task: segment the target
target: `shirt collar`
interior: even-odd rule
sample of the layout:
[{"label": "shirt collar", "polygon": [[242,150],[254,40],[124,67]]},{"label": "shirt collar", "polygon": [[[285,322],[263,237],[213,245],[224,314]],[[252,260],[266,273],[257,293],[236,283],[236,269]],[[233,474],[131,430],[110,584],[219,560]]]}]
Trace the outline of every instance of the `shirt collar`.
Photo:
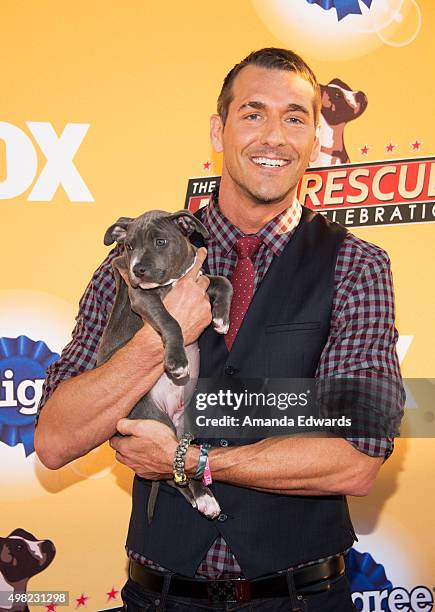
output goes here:
[{"label": "shirt collar", "polygon": [[[286,209],[263,226],[256,234],[262,241],[275,255],[279,256],[299,223],[302,212],[302,206],[296,198],[290,207]],[[216,190],[212,193],[209,204],[205,208],[203,221],[211,236],[210,240],[220,245],[223,250],[228,253],[232,250],[237,240],[244,235],[239,228],[235,226],[224,216],[219,207],[219,202],[218,191]]]}]

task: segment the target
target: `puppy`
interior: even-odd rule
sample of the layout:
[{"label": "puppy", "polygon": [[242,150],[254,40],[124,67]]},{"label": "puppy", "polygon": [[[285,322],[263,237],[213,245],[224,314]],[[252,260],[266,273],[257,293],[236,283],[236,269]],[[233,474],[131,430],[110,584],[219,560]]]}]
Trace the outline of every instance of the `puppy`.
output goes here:
[{"label": "puppy", "polygon": [[344,143],[344,129],[347,123],[361,116],[367,107],[368,101],[366,95],[361,91],[354,91],[345,83],[336,77],[326,85],[320,85],[321,91],[321,99],[320,146],[320,152],[315,161],[309,165],[314,166],[327,166],[346,163],[350,162]]},{"label": "puppy", "polygon": [[[124,247],[124,253],[113,261],[116,281],[116,297],[110,317],[102,337],[97,356],[97,365],[104,363],[114,352],[127,343],[146,321],[161,335],[165,349],[165,372],[150,392],[139,401],[127,417],[134,419],[154,419],[166,424],[180,437],[183,432],[183,408],[191,399],[199,373],[199,350],[196,343],[184,348],[182,332],[178,323],[165,309],[162,300],[170,290],[194,265],[196,258],[196,248],[189,242],[189,236],[195,231],[207,238],[208,232],[201,222],[188,211],[184,210],[173,214],[162,211],[150,211],[135,219],[122,217],[106,231],[104,242],[107,246],[115,241]],[[210,276],[208,292],[212,305],[213,326],[218,333],[227,333],[229,326],[229,316],[232,294],[232,284],[224,277]],[[194,507],[210,518],[215,518],[221,511],[211,491],[199,481],[191,480],[186,487],[176,487]],[[158,483],[153,482],[148,505],[148,521],[152,518],[157,492]],[[122,280],[120,272],[128,276],[128,285]],[[174,487],[173,481],[167,481]]]},{"label": "puppy", "polygon": [[4,538],[0,537],[0,612],[29,612],[29,608],[26,603],[15,602],[9,599],[16,592],[25,593],[27,589],[27,584],[30,578],[48,567],[55,556],[55,546],[50,540],[39,540],[32,534],[22,529],[18,528]]}]

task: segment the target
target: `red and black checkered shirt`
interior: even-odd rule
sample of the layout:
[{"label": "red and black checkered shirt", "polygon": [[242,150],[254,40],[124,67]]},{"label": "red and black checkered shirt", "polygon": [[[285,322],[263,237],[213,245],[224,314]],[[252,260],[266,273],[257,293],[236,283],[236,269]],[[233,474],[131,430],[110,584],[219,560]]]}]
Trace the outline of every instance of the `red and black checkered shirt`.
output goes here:
[{"label": "red and black checkered shirt", "polygon": [[[318,364],[316,376],[322,378],[366,375],[369,370],[387,378],[400,379],[400,371],[395,347],[398,335],[394,325],[394,300],[389,258],[385,251],[348,233],[339,250],[336,262],[333,300],[329,335]],[[111,263],[120,252],[119,246],[111,252],[96,271],[81,299],[71,342],[66,346],[58,360],[48,368],[38,413],[60,382],[95,367],[97,348],[113,304],[115,295],[115,284]],[[211,236],[207,244],[210,274],[231,277],[238,257],[233,248],[238,238],[244,234],[221,214],[216,195],[203,213],[203,222]],[[291,237],[300,220],[302,208],[296,200],[293,205],[264,226],[257,234],[263,241],[253,261],[256,276],[254,290],[258,287],[274,257],[279,257]],[[219,535],[197,569],[197,575],[212,579],[242,576],[242,569],[223,538]],[[348,442],[362,452],[372,456],[389,456],[393,448],[393,439],[349,438]],[[142,563],[160,569],[155,563],[127,549],[129,556]],[[396,407],[399,416],[403,409],[403,401]],[[321,561],[308,559],[302,565]]]}]

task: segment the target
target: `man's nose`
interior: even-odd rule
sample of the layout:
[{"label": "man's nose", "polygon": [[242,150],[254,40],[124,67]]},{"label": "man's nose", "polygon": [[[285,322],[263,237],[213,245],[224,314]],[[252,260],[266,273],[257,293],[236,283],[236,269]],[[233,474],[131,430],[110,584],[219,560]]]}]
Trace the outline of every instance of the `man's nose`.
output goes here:
[{"label": "man's nose", "polygon": [[267,145],[274,147],[286,144],[285,127],[281,119],[279,118],[269,118],[264,124],[260,139],[262,144]]}]

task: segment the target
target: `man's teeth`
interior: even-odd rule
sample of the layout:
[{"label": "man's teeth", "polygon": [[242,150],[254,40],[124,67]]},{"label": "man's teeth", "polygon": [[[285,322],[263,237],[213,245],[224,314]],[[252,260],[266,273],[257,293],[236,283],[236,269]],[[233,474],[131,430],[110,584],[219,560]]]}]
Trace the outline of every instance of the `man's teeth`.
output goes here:
[{"label": "man's teeth", "polygon": [[259,165],[265,166],[278,167],[286,165],[289,161],[282,159],[272,159],[263,157],[259,157],[257,158],[252,158],[253,162]]}]

